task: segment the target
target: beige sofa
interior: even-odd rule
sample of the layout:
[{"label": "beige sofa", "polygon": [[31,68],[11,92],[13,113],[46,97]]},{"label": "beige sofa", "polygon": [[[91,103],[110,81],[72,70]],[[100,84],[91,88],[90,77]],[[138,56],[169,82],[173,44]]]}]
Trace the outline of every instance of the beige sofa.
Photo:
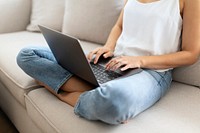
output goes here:
[{"label": "beige sofa", "polygon": [[86,52],[90,51],[104,43],[111,29],[115,22],[120,11],[123,6],[123,0],[119,1],[113,0],[58,0],[1,0],[0,3],[0,85],[0,106],[5,112],[16,127],[22,133],[107,133],[200,133],[200,127],[200,61],[191,66],[175,69],[173,75],[174,80],[171,87],[166,95],[152,107],[135,118],[128,123],[116,126],[109,125],[96,121],[89,121],[76,116],[73,112],[73,108],[59,100],[45,89],[37,85],[32,78],[25,74],[16,64],[16,56],[21,48],[32,45],[37,46],[46,46],[46,42],[40,32],[33,32],[38,30],[34,24],[40,23],[82,39],[81,44]]}]

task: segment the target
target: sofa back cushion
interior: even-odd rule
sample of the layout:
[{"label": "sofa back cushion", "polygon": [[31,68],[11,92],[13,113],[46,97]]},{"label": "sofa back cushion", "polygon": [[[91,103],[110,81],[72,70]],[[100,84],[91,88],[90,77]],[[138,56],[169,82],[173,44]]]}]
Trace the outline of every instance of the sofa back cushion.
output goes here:
[{"label": "sofa back cushion", "polygon": [[30,18],[29,20],[30,14],[31,0],[1,0],[0,3],[0,33],[6,33],[20,31],[25,30],[27,25],[28,25]]},{"label": "sofa back cushion", "polygon": [[65,13],[63,27],[63,33],[68,34],[69,34],[83,40],[100,43],[103,44],[106,42],[107,38],[119,15],[124,4],[124,0],[66,0],[65,7]]},{"label": "sofa back cushion", "polygon": [[174,69],[173,74],[173,80],[179,82],[195,86],[200,87],[200,73],[199,75],[200,71],[200,58],[196,63],[190,66],[182,67]]},{"label": "sofa back cushion", "polygon": [[56,30],[57,30],[61,31],[62,27],[64,12],[65,0],[32,0],[32,10],[30,23],[27,27],[27,30],[30,31],[40,31],[38,27],[38,24],[44,25],[52,28]]}]

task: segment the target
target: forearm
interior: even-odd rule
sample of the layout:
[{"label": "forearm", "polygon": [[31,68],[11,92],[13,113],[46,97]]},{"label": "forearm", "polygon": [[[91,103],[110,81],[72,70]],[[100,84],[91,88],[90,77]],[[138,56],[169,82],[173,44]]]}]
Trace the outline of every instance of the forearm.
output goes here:
[{"label": "forearm", "polygon": [[141,68],[158,69],[163,69],[174,68],[189,65],[193,64],[198,60],[199,54],[197,53],[195,54],[191,52],[185,51],[181,51],[179,52],[170,54],[155,56],[145,56],[139,57],[141,61]]},{"label": "forearm", "polygon": [[[116,23],[112,29],[110,34],[105,45],[105,47],[106,47],[112,50],[113,51],[114,51],[117,41],[122,32],[122,29],[123,25],[122,27],[123,23],[123,13],[124,11],[122,10]],[[128,0],[125,0],[125,4],[127,1]]]},{"label": "forearm", "polygon": [[119,26],[115,25],[111,31],[111,32],[109,36],[105,45],[105,47],[107,47],[113,50],[114,51],[116,44],[116,43],[118,39],[121,34],[122,30]]}]

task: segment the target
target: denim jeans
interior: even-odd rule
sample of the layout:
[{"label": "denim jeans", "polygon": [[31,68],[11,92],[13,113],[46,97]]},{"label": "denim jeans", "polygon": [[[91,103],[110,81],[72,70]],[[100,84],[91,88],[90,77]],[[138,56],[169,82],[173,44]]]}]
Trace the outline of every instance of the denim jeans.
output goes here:
[{"label": "denim jeans", "polygon": [[[103,84],[100,86],[90,91],[85,92],[81,94],[77,103],[74,109],[75,114],[90,120],[99,120],[111,124],[119,124],[136,116],[156,103],[167,91],[170,86],[172,79],[171,71],[157,72],[153,70],[147,69],[143,69],[143,71],[137,74],[128,77],[116,79]],[[21,50],[17,57],[17,63],[24,71],[26,73],[32,77],[44,83],[54,90],[57,93],[59,93],[59,88],[73,75],[58,64],[55,59],[49,48],[41,47],[28,47]]]}]

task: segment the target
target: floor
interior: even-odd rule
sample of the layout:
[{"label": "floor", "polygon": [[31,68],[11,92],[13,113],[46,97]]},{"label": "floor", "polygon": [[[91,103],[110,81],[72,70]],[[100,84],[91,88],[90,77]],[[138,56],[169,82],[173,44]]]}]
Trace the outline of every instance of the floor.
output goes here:
[{"label": "floor", "polygon": [[11,122],[7,117],[4,112],[0,109],[0,133],[19,133]]}]

